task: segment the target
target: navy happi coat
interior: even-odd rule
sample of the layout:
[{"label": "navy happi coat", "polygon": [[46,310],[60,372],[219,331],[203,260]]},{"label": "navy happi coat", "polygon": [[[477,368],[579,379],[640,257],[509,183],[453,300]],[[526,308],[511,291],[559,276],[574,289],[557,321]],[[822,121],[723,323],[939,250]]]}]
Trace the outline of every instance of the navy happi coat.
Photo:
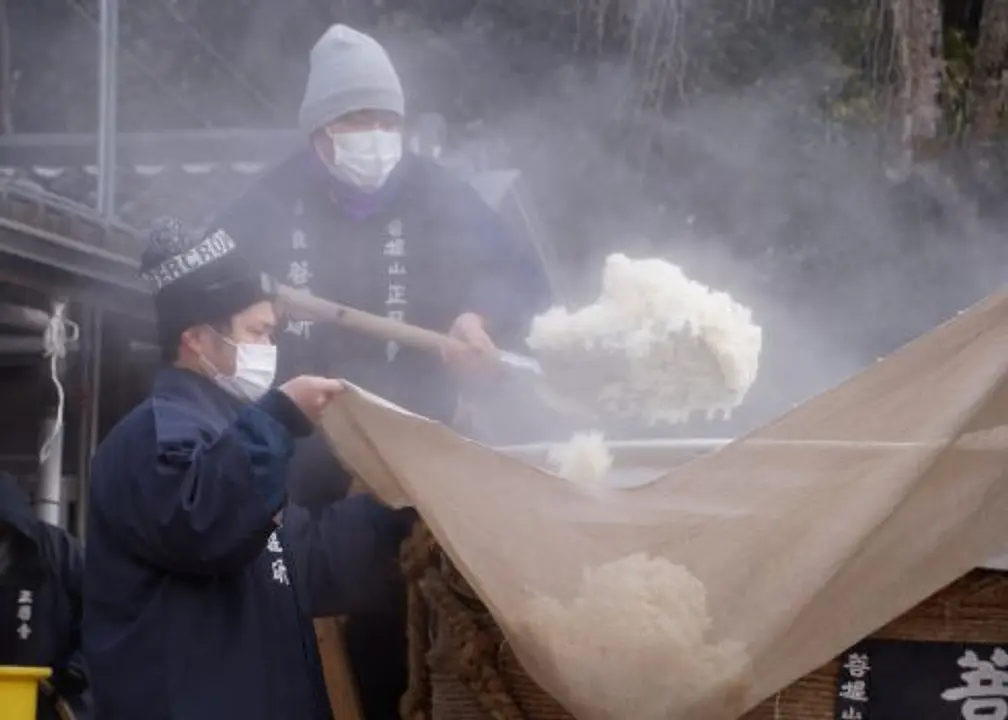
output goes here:
[{"label": "navy happi coat", "polygon": [[[81,651],[81,587],[83,571],[83,554],[78,541],[60,528],[45,523],[36,517],[28,498],[12,475],[0,472],[0,522],[10,533],[9,561],[0,572],[0,665],[48,667],[54,671],[49,683],[81,720],[91,718],[87,671]],[[50,694],[44,693],[39,703],[37,716],[41,720],[56,720],[58,716]]]},{"label": "navy happi coat", "polygon": [[[444,333],[462,312],[474,312],[486,318],[490,335],[504,348],[520,346],[531,318],[550,304],[549,286],[531,244],[513,236],[504,220],[484,202],[475,189],[429,159],[407,154],[382,189],[370,198],[348,197],[348,191],[327,174],[311,149],[298,153],[266,175],[257,185],[213,222],[213,227],[223,227],[245,251],[253,253],[261,269],[287,284],[308,289],[318,295],[375,314],[385,315]],[[430,352],[397,347],[350,330],[291,320],[279,333],[280,379],[307,372],[345,378],[415,412],[442,421],[451,419],[458,393],[452,373]]]},{"label": "navy happi coat", "polygon": [[[313,513],[286,503],[286,480],[295,437],[306,435],[312,427],[288,398],[275,389],[252,405],[241,404],[208,379],[181,369],[165,369],[157,376],[152,395],[125,417],[97,449],[92,468],[84,598],[84,652],[92,670],[98,716],[105,720],[241,720],[331,719],[310,618],[360,611],[392,577],[390,524],[376,520],[388,512],[364,495]],[[273,520],[282,509],[282,527]]]},{"label": "navy happi coat", "polygon": [[[332,179],[312,149],[307,147],[276,167],[211,224],[225,229],[248,254],[257,259],[260,269],[285,283],[356,308],[446,333],[456,317],[465,312],[477,313],[487,321],[489,333],[501,348],[520,350],[531,318],[550,304],[549,283],[529,241],[514,236],[504,220],[485,203],[474,188],[431,160],[407,153],[382,189],[365,199]],[[452,419],[460,397],[456,378],[440,359],[426,352],[385,343],[346,329],[290,319],[278,335],[280,380],[306,372],[346,379],[419,414],[446,423]],[[374,598],[374,610],[352,616],[347,629],[347,644],[367,720],[398,720],[397,700],[406,687],[405,592],[400,585],[390,598]],[[292,491],[303,503],[326,503],[335,499],[333,478],[340,474],[320,435],[300,441],[292,470]],[[378,610],[390,599],[395,609],[389,614]]]}]

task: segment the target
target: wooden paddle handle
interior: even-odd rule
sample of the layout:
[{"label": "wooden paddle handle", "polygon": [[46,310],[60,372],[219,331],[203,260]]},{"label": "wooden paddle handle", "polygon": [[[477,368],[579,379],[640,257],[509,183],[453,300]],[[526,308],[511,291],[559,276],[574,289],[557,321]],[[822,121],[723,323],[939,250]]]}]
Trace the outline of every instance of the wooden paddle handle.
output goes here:
[{"label": "wooden paddle handle", "polygon": [[439,352],[457,342],[448,336],[399,321],[365,312],[317,297],[309,292],[274,283],[273,288],[276,297],[287,311],[297,318],[336,323],[359,331],[380,339],[396,342],[403,345],[435,352]]},{"label": "wooden paddle handle", "polygon": [[329,697],[333,720],[364,720],[356,683],[346,650],[344,628],[346,618],[329,617],[316,619],[313,622],[326,690]]}]

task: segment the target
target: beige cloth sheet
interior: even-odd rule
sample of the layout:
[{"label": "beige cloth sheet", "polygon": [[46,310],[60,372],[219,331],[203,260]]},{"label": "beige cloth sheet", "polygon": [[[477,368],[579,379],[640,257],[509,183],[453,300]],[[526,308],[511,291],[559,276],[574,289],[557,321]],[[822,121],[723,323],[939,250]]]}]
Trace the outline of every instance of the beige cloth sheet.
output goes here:
[{"label": "beige cloth sheet", "polygon": [[[414,505],[457,566],[486,603],[532,677],[583,720],[637,720],[616,717],[602,694],[612,690],[577,682],[528,628],[526,612],[533,593],[569,602],[585,569],[643,552],[683,566],[705,586],[711,640],[740,643],[748,660],[731,687],[721,684],[710,692],[733,696],[704,710],[677,706],[673,697],[658,718],[733,718],[830,659],[1005,547],[1008,521],[1008,292],[989,298],[834,389],[802,405],[771,424],[716,451],[691,460],[638,487],[592,496],[526,461],[464,439],[443,426],[408,413],[353,388],[332,407],[323,424],[335,450],[374,493],[392,505]],[[616,472],[634,472],[632,457],[623,459]]]}]

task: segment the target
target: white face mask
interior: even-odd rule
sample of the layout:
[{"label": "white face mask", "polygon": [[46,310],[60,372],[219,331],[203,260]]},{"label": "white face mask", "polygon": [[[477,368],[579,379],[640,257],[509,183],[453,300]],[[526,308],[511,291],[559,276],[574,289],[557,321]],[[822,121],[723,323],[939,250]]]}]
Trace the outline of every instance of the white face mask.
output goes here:
[{"label": "white face mask", "polygon": [[269,344],[259,344],[237,343],[225,338],[225,342],[235,347],[235,375],[223,375],[207,360],[202,360],[212,372],[214,381],[223,389],[239,399],[254,402],[263,396],[272,386],[276,376],[277,354],[276,346]]},{"label": "white face mask", "polygon": [[366,191],[375,191],[381,188],[402,158],[403,150],[402,132],[374,129],[365,131],[333,133],[329,135],[332,143],[334,163],[327,165],[332,175],[338,179]]}]

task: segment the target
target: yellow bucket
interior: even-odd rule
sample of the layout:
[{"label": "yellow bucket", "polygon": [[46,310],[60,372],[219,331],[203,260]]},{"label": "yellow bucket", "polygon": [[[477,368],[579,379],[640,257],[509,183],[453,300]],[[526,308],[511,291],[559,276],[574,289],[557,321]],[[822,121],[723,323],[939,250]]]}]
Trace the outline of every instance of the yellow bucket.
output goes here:
[{"label": "yellow bucket", "polygon": [[53,670],[42,667],[32,667],[0,666],[0,720],[35,720],[40,682],[51,676]]}]

